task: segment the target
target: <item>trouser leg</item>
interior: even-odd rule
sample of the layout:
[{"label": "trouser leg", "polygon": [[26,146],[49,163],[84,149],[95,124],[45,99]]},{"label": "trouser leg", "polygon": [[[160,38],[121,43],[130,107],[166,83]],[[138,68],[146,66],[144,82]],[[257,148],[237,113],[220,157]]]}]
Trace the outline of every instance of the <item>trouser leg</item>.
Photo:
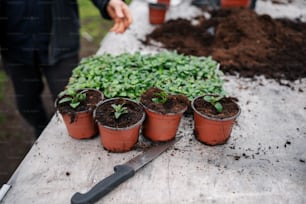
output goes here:
[{"label": "trouser leg", "polygon": [[250,8],[254,10],[256,6],[256,0],[251,0]]},{"label": "trouser leg", "polygon": [[41,99],[41,96],[44,86],[39,68],[35,65],[27,65],[10,62],[4,62],[4,67],[7,73],[10,77],[12,81],[14,88],[15,94],[15,98],[17,105],[18,109],[20,113],[28,123],[34,127],[36,136],[37,138],[41,132],[47,124],[49,120],[48,118]]},{"label": "trouser leg", "polygon": [[78,64],[79,60],[77,55],[72,57],[71,57],[60,61],[54,65],[52,66],[44,67],[43,70],[45,76],[53,99],[54,100],[61,91],[63,91],[68,83],[70,76],[71,78],[73,68],[75,68]]}]

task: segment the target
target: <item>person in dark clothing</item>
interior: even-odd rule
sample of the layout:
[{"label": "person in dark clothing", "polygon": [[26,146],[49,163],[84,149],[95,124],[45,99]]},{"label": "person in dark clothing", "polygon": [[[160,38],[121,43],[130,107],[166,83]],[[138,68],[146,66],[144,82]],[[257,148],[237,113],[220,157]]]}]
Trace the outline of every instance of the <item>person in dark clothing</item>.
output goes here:
[{"label": "person in dark clothing", "polygon": [[[79,40],[79,28],[80,26],[77,0],[0,0],[0,44],[2,60],[4,69],[11,79],[14,87],[18,110],[28,123],[34,127],[36,137],[38,137],[49,121],[41,97],[44,87],[43,80],[46,80],[53,99],[65,88],[72,73],[72,69],[79,63],[78,54],[80,45]],[[132,22],[132,18],[128,6],[121,0],[92,0],[104,18],[113,20],[114,24],[110,31],[117,33],[123,33],[129,27]]]}]

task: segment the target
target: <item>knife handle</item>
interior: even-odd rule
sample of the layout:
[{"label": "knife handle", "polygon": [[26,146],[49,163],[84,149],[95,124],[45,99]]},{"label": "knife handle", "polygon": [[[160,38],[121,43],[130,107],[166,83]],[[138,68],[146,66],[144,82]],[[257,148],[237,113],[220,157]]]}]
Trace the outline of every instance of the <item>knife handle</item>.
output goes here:
[{"label": "knife handle", "polygon": [[116,187],[131,177],[135,174],[135,170],[131,167],[127,165],[118,165],[114,167],[114,173],[111,175],[102,180],[98,183],[86,193],[82,194],[77,192],[72,196],[71,200],[71,204],[91,204],[95,202],[104,196],[111,191]]}]

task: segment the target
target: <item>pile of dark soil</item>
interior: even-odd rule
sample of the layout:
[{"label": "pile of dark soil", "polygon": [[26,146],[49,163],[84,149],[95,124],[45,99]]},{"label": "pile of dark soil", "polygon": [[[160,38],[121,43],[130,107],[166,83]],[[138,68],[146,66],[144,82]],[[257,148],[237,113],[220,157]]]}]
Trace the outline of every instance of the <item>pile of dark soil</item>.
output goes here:
[{"label": "pile of dark soil", "polygon": [[273,19],[267,15],[258,15],[254,11],[247,9],[233,9],[229,10],[219,10],[211,11],[211,18],[207,19],[201,16],[196,18],[199,23],[193,26],[190,21],[183,19],[173,20],[169,21],[157,28],[151,33],[147,37],[145,44],[151,44],[152,40],[161,42],[166,49],[171,50],[175,50],[179,53],[188,55],[203,56],[211,56],[221,64],[221,68],[223,72],[231,74],[239,73],[242,77],[253,77],[257,75],[263,75],[268,78],[281,79],[286,79],[292,81],[306,77],[306,24],[298,21],[295,22],[287,19]]}]

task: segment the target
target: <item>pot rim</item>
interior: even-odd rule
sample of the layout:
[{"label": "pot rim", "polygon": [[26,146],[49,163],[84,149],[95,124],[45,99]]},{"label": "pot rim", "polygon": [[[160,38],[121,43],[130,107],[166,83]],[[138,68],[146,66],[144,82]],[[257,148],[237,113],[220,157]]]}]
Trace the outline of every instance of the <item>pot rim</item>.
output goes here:
[{"label": "pot rim", "polygon": [[[195,112],[201,116],[207,119],[217,121],[227,121],[232,120],[236,118],[240,115],[241,111],[240,105],[235,102],[232,103],[235,103],[238,108],[238,112],[233,116],[225,118],[222,118],[222,119],[209,116],[199,112],[194,106],[194,103],[198,98],[203,97],[206,95],[201,95],[203,96],[199,96],[195,98],[191,101],[191,106],[194,112]],[[212,95],[210,94],[205,94],[208,95]]]},{"label": "pot rim", "polygon": [[[145,117],[145,113],[141,104],[134,100],[128,98],[122,97],[116,97],[114,98],[105,99],[105,100],[99,102],[96,106],[96,108],[93,112],[93,117],[94,119],[97,123],[105,128],[113,130],[126,130],[131,129],[137,126],[138,126],[144,121]],[[130,126],[122,128],[111,127],[103,124],[96,119],[96,111],[99,106],[107,102],[115,100],[119,100],[117,99],[122,99],[127,100],[136,104],[140,107],[141,107],[142,111],[142,116],[140,120],[136,123]]]},{"label": "pot rim", "polygon": [[145,109],[149,109],[148,110],[157,114],[166,115],[175,115],[184,113],[188,108],[187,104],[186,107],[180,111],[179,112],[171,113],[165,113],[165,114],[152,109],[148,107],[142,103],[140,101],[140,103]]},{"label": "pot rim", "polygon": [[166,4],[162,3],[149,3],[149,7],[157,9],[163,9],[161,10],[166,9],[167,9],[168,6]]}]

